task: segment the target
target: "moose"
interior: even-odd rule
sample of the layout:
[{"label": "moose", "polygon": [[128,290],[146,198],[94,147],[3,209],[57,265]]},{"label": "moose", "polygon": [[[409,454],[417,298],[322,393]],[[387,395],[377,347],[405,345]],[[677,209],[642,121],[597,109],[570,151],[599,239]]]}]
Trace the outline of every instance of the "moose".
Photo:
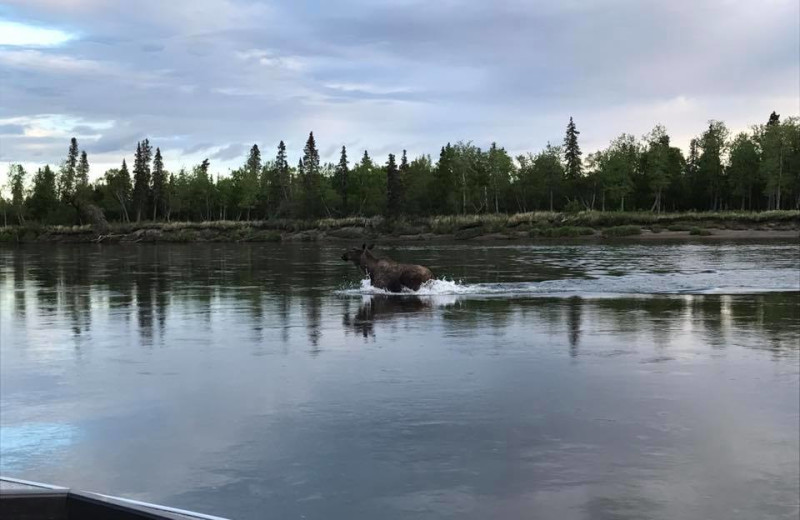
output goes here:
[{"label": "moose", "polygon": [[351,262],[369,276],[372,286],[394,292],[400,292],[405,288],[415,291],[419,290],[422,284],[434,278],[433,274],[429,268],[420,265],[399,263],[388,258],[378,258],[372,254],[373,244],[369,246],[362,244],[361,248],[354,248],[347,251],[341,256],[342,260]]}]

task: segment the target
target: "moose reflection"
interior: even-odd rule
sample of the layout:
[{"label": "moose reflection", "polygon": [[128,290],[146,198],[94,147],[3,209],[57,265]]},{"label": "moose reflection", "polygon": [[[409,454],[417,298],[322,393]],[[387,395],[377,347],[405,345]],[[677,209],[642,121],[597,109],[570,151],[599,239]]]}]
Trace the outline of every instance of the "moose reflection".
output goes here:
[{"label": "moose reflection", "polygon": [[346,306],[343,318],[343,323],[347,328],[352,330],[366,338],[375,336],[374,326],[377,321],[389,321],[401,316],[407,316],[415,314],[431,313],[433,309],[433,301],[429,298],[422,298],[415,296],[396,297],[387,295],[374,295],[363,298],[356,312],[352,315]]}]

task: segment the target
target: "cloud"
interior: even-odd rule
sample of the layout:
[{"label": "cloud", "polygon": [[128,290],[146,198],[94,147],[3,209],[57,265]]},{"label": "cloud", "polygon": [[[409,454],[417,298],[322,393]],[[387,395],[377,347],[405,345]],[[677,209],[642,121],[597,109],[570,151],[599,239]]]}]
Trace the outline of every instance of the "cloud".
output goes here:
[{"label": "cloud", "polygon": [[0,135],[23,135],[25,130],[24,126],[20,124],[0,124]]},{"label": "cloud", "polygon": [[201,142],[185,148],[182,152],[183,155],[189,155],[204,151],[214,147],[214,144],[209,142]]},{"label": "cloud", "polygon": [[151,53],[159,52],[163,51],[165,47],[164,45],[155,43],[146,43],[141,46],[141,51]]},{"label": "cloud", "polygon": [[75,38],[75,35],[66,32],[61,30],[35,26],[16,22],[6,21],[0,20],[0,45],[7,46],[38,47],[48,47],[61,45]]},{"label": "cloud", "polygon": [[236,158],[243,157],[246,150],[245,144],[234,143],[221,148],[211,155],[211,158],[225,161]]},{"label": "cloud", "polygon": [[[13,2],[14,23],[58,31],[75,37],[51,47],[14,45],[0,47],[0,124],[28,125],[29,120],[49,113],[52,125],[31,125],[30,133],[3,139],[3,156],[25,161],[35,148],[39,160],[57,163],[63,156],[71,132],[82,135],[82,144],[115,165],[145,136],[162,149],[168,169],[213,150],[219,170],[239,165],[246,150],[231,143],[256,143],[270,156],[282,138],[294,164],[310,130],[314,131],[325,160],[337,161],[340,144],[352,142],[354,158],[366,148],[382,162],[387,152],[436,153],[443,143],[464,139],[486,147],[493,140],[511,152],[536,151],[549,141],[560,142],[570,114],[576,118],[586,154],[624,131],[640,136],[659,122],[666,125],[677,145],[684,146],[712,118],[725,120],[734,131],[764,120],[773,109],[786,116],[798,114],[800,7],[795,0],[769,0],[768,8],[758,3],[700,0],[690,6],[623,0],[553,2],[518,0],[490,3],[473,0],[439,2],[346,0],[313,6],[286,0],[266,3],[243,0],[189,0],[112,3],[90,0],[32,0]],[[73,128],[98,121],[114,121],[114,128]],[[42,144],[44,136],[65,138],[60,146]]]},{"label": "cloud", "polygon": [[304,66],[302,58],[294,56],[278,56],[273,51],[257,49],[250,49],[246,51],[236,52],[236,55],[240,60],[254,62],[261,66],[286,69],[292,71],[296,71],[301,70]]},{"label": "cloud", "polygon": [[98,61],[75,58],[67,55],[51,54],[36,50],[0,50],[0,64],[8,67],[24,69],[36,69],[54,73],[69,73],[102,74],[109,70]]},{"label": "cloud", "polygon": [[78,125],[72,128],[70,132],[76,136],[87,135],[93,135],[97,134],[97,129],[93,127],[88,125],[82,124],[83,125]]}]

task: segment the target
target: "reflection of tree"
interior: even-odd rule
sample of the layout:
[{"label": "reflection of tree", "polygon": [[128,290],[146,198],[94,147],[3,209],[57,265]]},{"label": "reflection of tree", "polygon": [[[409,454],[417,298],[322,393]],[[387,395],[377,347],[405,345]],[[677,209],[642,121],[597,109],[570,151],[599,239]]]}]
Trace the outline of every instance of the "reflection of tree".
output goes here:
[{"label": "reflection of tree", "polygon": [[[343,311],[342,324],[345,330],[367,338],[375,336],[379,323],[439,326],[446,335],[491,334],[503,335],[511,327],[525,327],[551,333],[552,337],[567,343],[572,357],[586,352],[586,330],[600,330],[632,348],[645,338],[660,346],[668,346],[678,334],[699,333],[705,343],[719,347],[729,343],[748,348],[770,349],[777,356],[798,353],[798,293],[722,296],[717,295],[587,299],[534,298],[522,299],[496,298],[443,301],[428,297],[375,295],[362,301],[348,299],[331,307],[331,292],[353,276],[352,266],[337,262],[337,251],[320,244],[278,245],[138,245],[132,246],[62,246],[45,251],[39,248],[16,249],[3,267],[9,279],[4,287],[15,287],[7,299],[15,318],[24,318],[26,311],[49,317],[48,321],[70,327],[76,335],[86,337],[96,313],[109,312],[112,328],[124,317],[135,319],[144,342],[164,337],[170,325],[170,308],[177,309],[176,315],[188,316],[192,327],[210,322],[215,308],[244,310],[231,323],[213,322],[227,328],[260,330],[263,325],[274,330],[284,346],[293,341],[309,345],[313,354],[321,352],[323,319],[334,307]],[[291,324],[305,326],[303,337],[291,337]]]},{"label": "reflection of tree", "polygon": [[[728,308],[732,323],[743,333],[755,330],[763,332],[767,340],[765,347],[773,351],[775,357],[781,357],[800,350],[800,343],[797,332],[800,325],[800,293],[780,293],[776,294],[750,296],[742,295],[731,296]],[[754,348],[761,348],[762,342],[746,342]]]},{"label": "reflection of tree", "polygon": [[288,293],[283,293],[278,298],[278,310],[281,326],[281,339],[284,344],[288,343],[290,336],[291,314],[291,295]]},{"label": "reflection of tree", "polygon": [[582,299],[579,297],[573,297],[568,299],[567,306],[567,318],[570,352],[570,356],[574,358],[578,356],[578,349],[581,331],[581,325]]},{"label": "reflection of tree", "polygon": [[141,339],[144,344],[148,345],[152,344],[152,332],[153,319],[152,296],[152,279],[148,273],[140,273],[136,275],[135,284],[136,308],[137,323]]},{"label": "reflection of tree", "polygon": [[13,278],[14,284],[12,289],[13,293],[14,309],[15,315],[19,320],[24,320],[26,311],[26,287],[25,280],[27,275],[24,260],[22,255],[14,255],[13,268]]},{"label": "reflection of tree", "polygon": [[[313,357],[320,353],[319,344],[321,337],[321,287],[324,283],[324,274],[320,269],[310,268],[305,278],[307,282],[305,294],[305,300],[306,328],[308,332],[308,338],[311,345],[311,353]],[[319,265],[321,261],[319,248],[315,248],[308,252],[306,260],[313,266]]]},{"label": "reflection of tree", "polygon": [[727,331],[723,326],[723,316],[720,296],[715,295],[711,296],[699,295],[701,296],[695,296],[687,300],[689,305],[691,314],[694,322],[700,324],[703,328],[705,340],[711,345],[716,348],[724,348],[727,344]]},{"label": "reflection of tree", "polygon": [[53,316],[57,314],[58,310],[58,294],[59,276],[56,268],[48,267],[43,267],[41,262],[30,262],[25,274],[33,283],[36,288],[35,296],[37,312],[46,316]]},{"label": "reflection of tree", "polygon": [[64,289],[65,301],[71,319],[73,334],[80,335],[89,331],[91,324],[91,263],[84,261],[85,252],[82,246],[68,249],[70,255],[69,264],[72,268],[62,270],[63,278],[61,285]]},{"label": "reflection of tree", "polygon": [[110,292],[109,299],[109,305],[115,315],[123,315],[126,322],[130,319],[130,310],[134,308],[134,284],[132,283],[133,273],[139,266],[139,262],[131,261],[129,255],[101,255],[102,263],[95,269]]},{"label": "reflection of tree", "polygon": [[157,267],[155,275],[156,276],[154,289],[155,293],[155,312],[158,322],[159,340],[163,341],[165,331],[166,321],[169,303],[170,285],[167,272]]}]

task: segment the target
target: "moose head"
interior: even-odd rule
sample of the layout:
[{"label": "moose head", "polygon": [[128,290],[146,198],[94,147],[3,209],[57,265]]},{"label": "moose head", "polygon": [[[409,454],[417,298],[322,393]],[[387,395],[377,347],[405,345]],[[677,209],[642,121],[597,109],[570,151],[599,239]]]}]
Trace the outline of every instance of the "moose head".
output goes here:
[{"label": "moose head", "polygon": [[362,254],[366,251],[374,249],[374,244],[367,246],[365,242],[360,248],[358,247],[350,249],[344,252],[340,259],[347,262],[351,262],[358,267],[360,267],[361,259]]}]

